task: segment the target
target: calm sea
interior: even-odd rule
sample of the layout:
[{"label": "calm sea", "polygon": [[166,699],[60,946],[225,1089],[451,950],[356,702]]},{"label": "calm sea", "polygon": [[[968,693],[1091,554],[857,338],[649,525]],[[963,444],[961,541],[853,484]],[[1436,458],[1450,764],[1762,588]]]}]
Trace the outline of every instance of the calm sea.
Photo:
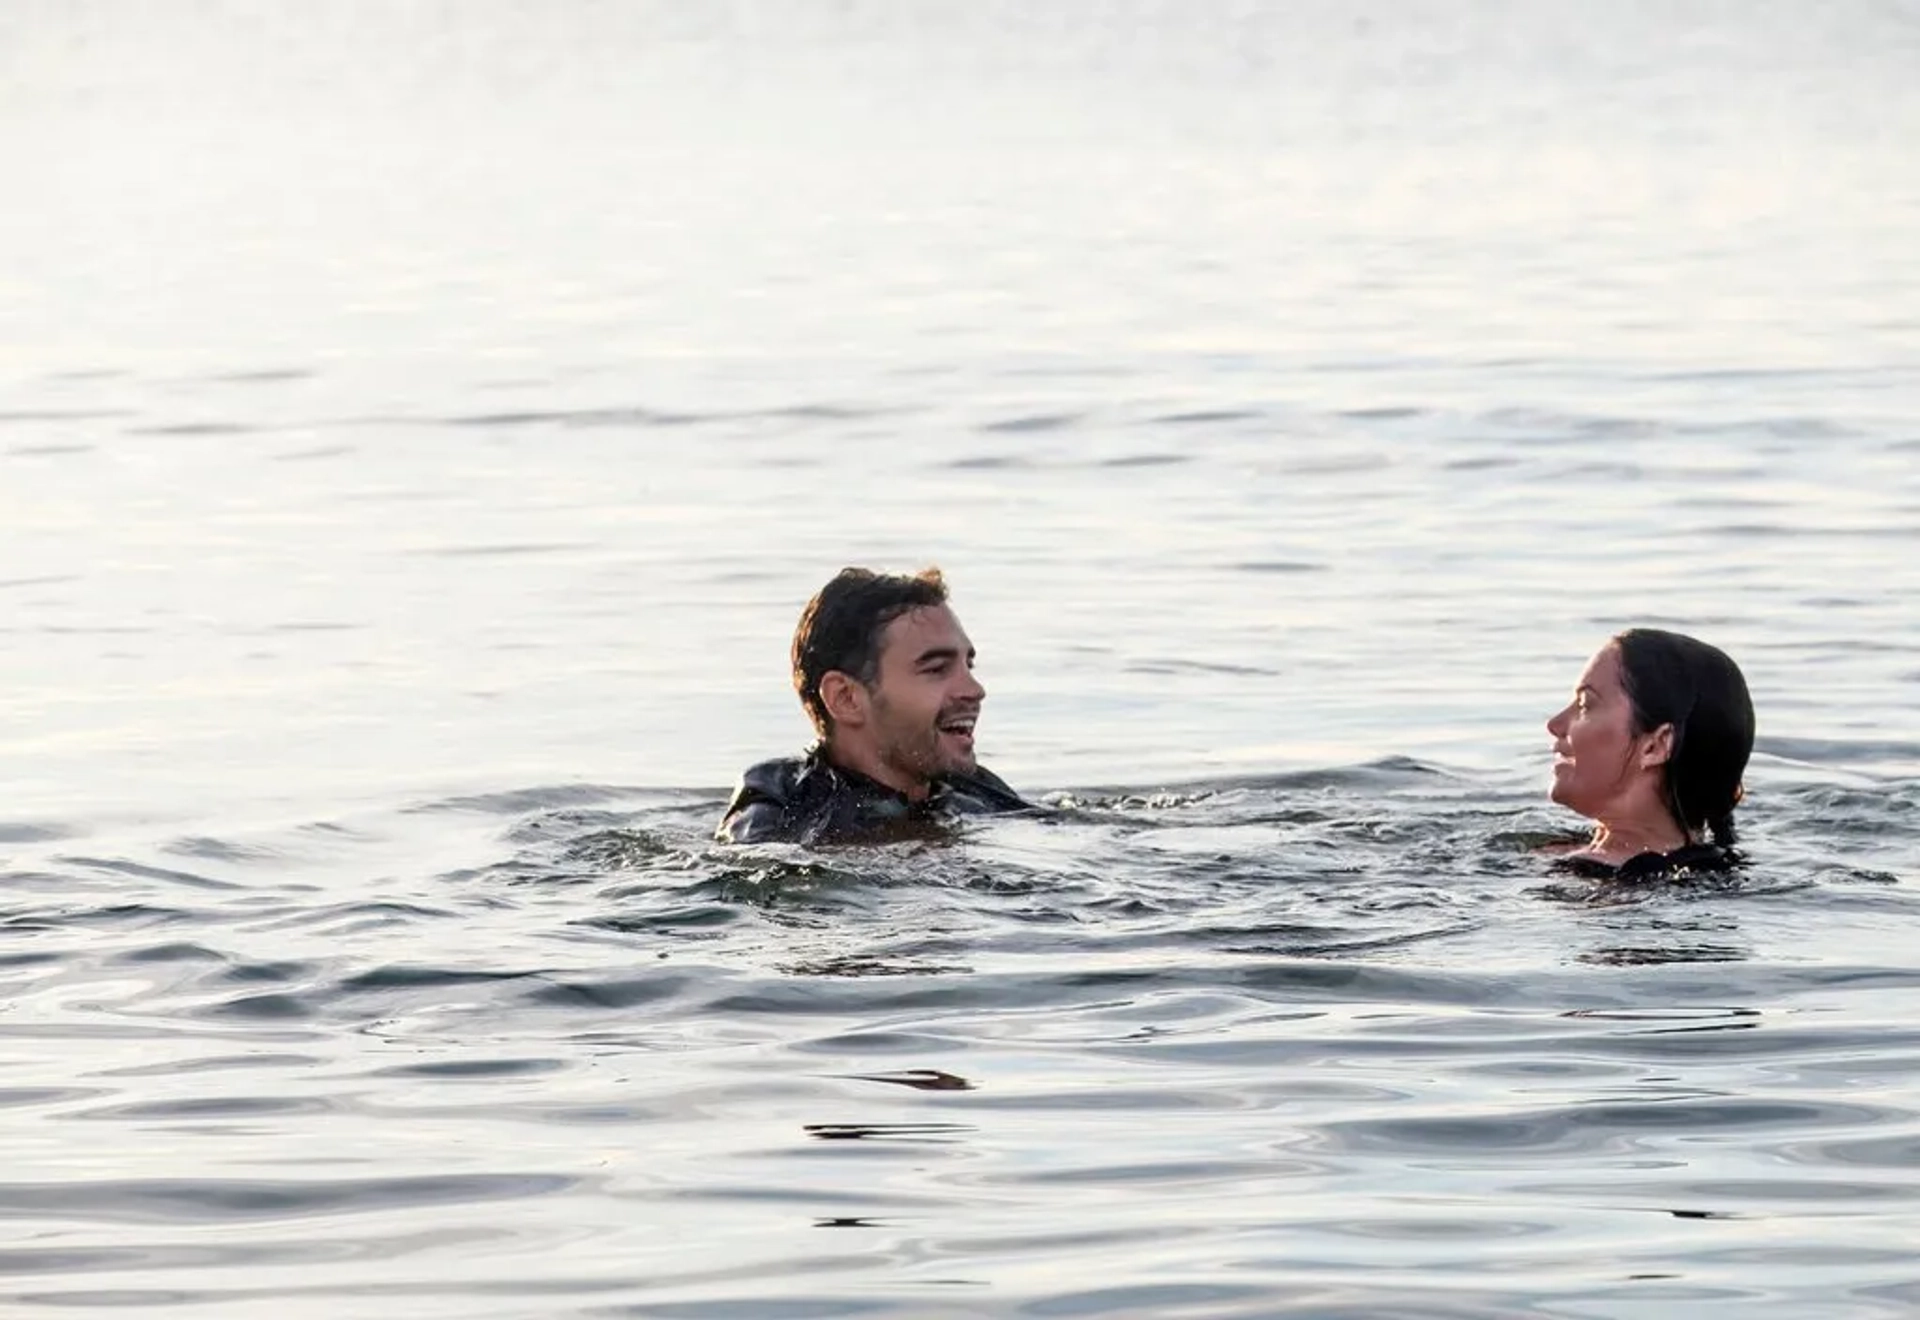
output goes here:
[{"label": "calm sea", "polygon": [[[1910,1316],[1920,1302],[1920,350],[1920,7],[1907,0],[1760,3],[788,0],[784,3],[21,3],[0,15],[0,1303],[7,1316],[299,1317]],[[803,599],[843,563],[946,569],[988,685],[982,759],[1058,812],[890,850],[718,850],[705,839],[736,772],[806,741],[784,656]],[[1753,866],[1730,882],[1619,891],[1554,877],[1529,847],[1577,822],[1544,803],[1548,717],[1606,635],[1636,622],[1684,628],[1741,660],[1762,719],[1743,823]]]}]

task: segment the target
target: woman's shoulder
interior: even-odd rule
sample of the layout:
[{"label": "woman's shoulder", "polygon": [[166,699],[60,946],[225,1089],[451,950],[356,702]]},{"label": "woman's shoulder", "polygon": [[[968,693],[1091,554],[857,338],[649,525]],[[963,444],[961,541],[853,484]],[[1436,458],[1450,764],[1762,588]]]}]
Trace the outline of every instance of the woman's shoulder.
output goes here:
[{"label": "woman's shoulder", "polygon": [[1727,873],[1742,861],[1737,853],[1714,842],[1689,844],[1665,853],[1643,852],[1616,865],[1592,857],[1575,854],[1561,857],[1552,862],[1554,869],[1566,871],[1586,878],[1637,881],[1676,878],[1694,875]]},{"label": "woman's shoulder", "polygon": [[1712,842],[1690,844],[1667,853],[1643,853],[1623,863],[1619,869],[1619,878],[1625,880],[1666,878],[1700,874],[1720,874],[1732,870],[1739,860],[1738,856],[1728,848]]}]

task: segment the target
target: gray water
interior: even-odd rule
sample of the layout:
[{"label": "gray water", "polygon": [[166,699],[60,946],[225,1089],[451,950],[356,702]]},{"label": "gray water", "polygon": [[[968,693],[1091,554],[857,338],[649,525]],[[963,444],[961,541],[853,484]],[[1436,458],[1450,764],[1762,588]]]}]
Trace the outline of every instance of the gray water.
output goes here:
[{"label": "gray water", "polygon": [[[18,3],[0,24],[0,1248],[0,1310],[195,1316],[1900,1316],[1920,1307],[1920,1040],[1911,1024],[1920,822],[1920,10],[1910,3],[938,4],[342,4],[257,11],[180,4]],[[705,842],[733,774],[807,737],[783,668],[803,599],[846,562],[946,568],[988,684],[983,759],[1054,813],[971,825],[949,843],[810,853]],[[1752,866],[1728,881],[1618,890],[1553,875],[1532,848],[1578,823],[1544,803],[1547,717],[1604,636],[1632,622],[1676,625],[1726,647],[1747,669],[1762,721],[1742,827]]]}]

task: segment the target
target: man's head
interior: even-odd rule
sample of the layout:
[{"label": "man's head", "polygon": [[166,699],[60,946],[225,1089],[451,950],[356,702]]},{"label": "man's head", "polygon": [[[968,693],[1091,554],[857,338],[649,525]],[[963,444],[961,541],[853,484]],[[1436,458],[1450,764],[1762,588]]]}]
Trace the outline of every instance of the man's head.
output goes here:
[{"label": "man's head", "polygon": [[924,795],[933,777],[974,769],[973,732],[985,691],[973,676],[974,649],[947,604],[947,588],[937,568],[911,576],[877,574],[862,568],[846,568],[816,594],[804,610],[792,641],[792,665],[795,688],[832,760],[915,797]]}]

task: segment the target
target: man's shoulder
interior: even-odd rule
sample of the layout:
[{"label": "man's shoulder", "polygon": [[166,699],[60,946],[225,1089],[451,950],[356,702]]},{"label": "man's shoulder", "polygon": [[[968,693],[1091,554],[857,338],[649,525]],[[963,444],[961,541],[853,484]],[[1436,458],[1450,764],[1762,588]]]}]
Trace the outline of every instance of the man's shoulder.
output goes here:
[{"label": "man's shoulder", "polygon": [[985,767],[976,763],[972,770],[962,774],[949,777],[948,782],[952,789],[972,800],[976,810],[995,811],[1013,811],[1034,809],[1034,804],[1023,797],[1005,781]]},{"label": "man's shoulder", "polygon": [[753,842],[793,837],[798,819],[823,783],[818,757],[806,755],[770,759],[751,766],[742,773],[714,834],[720,841]]},{"label": "man's shoulder", "polygon": [[804,756],[791,756],[765,760],[748,767],[740,776],[734,794],[736,801],[744,795],[773,800],[785,800],[796,790],[812,767],[811,758]]},{"label": "man's shoulder", "polygon": [[[718,841],[738,843],[805,841],[852,836],[898,825],[902,818],[919,819],[920,804],[912,804],[894,790],[851,771],[838,769],[817,750],[801,756],[777,758],[752,765],[742,774],[714,833]],[[1033,810],[1034,806],[997,775],[977,765],[968,772],[942,777],[943,795],[933,805],[964,815]]]}]

